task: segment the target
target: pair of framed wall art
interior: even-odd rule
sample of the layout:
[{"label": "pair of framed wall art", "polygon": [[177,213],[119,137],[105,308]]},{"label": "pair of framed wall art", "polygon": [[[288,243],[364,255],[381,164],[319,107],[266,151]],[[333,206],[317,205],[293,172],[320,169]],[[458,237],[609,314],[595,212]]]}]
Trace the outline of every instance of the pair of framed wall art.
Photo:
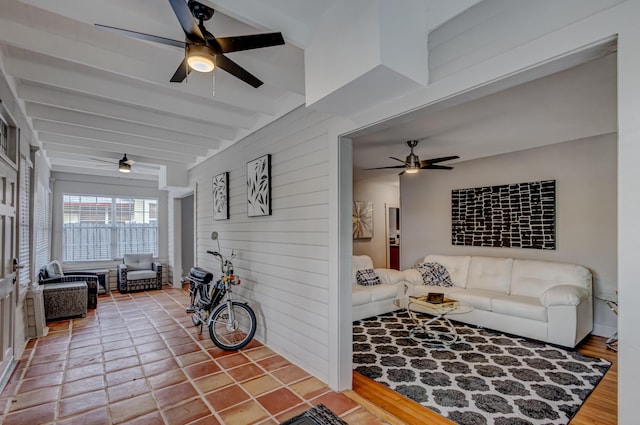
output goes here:
[{"label": "pair of framed wall art", "polygon": [[[271,155],[267,154],[247,163],[247,213],[249,217],[271,215]],[[214,220],[224,220],[229,218],[229,172],[224,172],[212,177],[213,215]]]}]

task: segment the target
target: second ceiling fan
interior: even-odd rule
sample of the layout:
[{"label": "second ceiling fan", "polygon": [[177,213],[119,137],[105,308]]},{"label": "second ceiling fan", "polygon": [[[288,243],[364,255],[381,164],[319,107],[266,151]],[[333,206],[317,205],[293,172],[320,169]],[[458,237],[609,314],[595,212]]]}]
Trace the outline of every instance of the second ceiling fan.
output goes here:
[{"label": "second ceiling fan", "polygon": [[189,0],[187,4],[184,0],[168,0],[185,34],[185,41],[180,41],[133,31],[104,25],[96,24],[99,28],[131,37],[181,48],[185,49],[185,57],[171,78],[170,82],[182,82],[193,69],[200,72],[210,72],[217,66],[255,88],[259,87],[263,82],[223,54],[228,53],[285,44],[281,32],[239,36],[215,38],[204,26],[204,21],[210,20],[214,13],[214,10],[194,0]]},{"label": "second ceiling fan", "polygon": [[457,156],[451,156],[421,160],[419,158],[413,151],[419,142],[418,140],[410,140],[405,143],[410,147],[410,153],[404,161],[395,157],[389,157],[389,158],[403,163],[404,165],[389,166],[383,167],[369,168],[365,170],[383,169],[406,168],[399,175],[406,173],[410,174],[415,173],[422,169],[433,169],[450,170],[454,167],[442,165],[438,165],[438,163],[460,158]]}]

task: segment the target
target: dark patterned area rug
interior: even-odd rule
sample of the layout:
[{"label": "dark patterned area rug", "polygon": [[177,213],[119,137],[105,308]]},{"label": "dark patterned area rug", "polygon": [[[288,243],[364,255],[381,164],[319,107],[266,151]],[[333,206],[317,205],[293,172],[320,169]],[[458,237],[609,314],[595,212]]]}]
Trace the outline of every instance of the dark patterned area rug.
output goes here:
[{"label": "dark patterned area rug", "polygon": [[611,365],[608,361],[583,355],[546,344],[489,330],[453,322],[460,337],[459,341],[449,346],[432,346],[409,334],[414,325],[405,310],[356,321],[353,325],[353,367],[355,371],[382,384],[461,425],[490,425],[567,424],[576,413]]}]

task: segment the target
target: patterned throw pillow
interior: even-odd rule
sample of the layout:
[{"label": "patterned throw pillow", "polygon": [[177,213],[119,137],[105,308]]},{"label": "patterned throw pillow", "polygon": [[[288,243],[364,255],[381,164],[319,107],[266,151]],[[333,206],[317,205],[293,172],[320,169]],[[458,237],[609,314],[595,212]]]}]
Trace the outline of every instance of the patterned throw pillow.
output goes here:
[{"label": "patterned throw pillow", "polygon": [[363,270],[358,270],[356,273],[356,277],[357,283],[361,285],[368,286],[376,285],[381,283],[380,279],[373,269],[365,269]]},{"label": "patterned throw pillow", "polygon": [[422,263],[415,266],[413,268],[419,271],[422,276],[424,284],[427,285],[447,287],[452,287],[453,283],[447,269],[442,264],[435,262],[430,262],[426,263]]}]

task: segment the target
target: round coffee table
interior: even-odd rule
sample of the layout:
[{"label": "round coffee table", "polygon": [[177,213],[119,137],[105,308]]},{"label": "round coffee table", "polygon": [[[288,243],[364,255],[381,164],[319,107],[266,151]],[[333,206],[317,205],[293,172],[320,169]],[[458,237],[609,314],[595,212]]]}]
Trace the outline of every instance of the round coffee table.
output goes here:
[{"label": "round coffee table", "polygon": [[[396,305],[401,306],[406,306],[407,312],[416,326],[410,331],[410,336],[428,345],[441,346],[447,346],[459,341],[460,338],[455,327],[450,321],[449,316],[468,313],[474,310],[474,307],[461,303],[453,306],[433,307],[427,306],[412,299],[411,297],[396,300]],[[423,316],[428,314],[428,318]]]}]

